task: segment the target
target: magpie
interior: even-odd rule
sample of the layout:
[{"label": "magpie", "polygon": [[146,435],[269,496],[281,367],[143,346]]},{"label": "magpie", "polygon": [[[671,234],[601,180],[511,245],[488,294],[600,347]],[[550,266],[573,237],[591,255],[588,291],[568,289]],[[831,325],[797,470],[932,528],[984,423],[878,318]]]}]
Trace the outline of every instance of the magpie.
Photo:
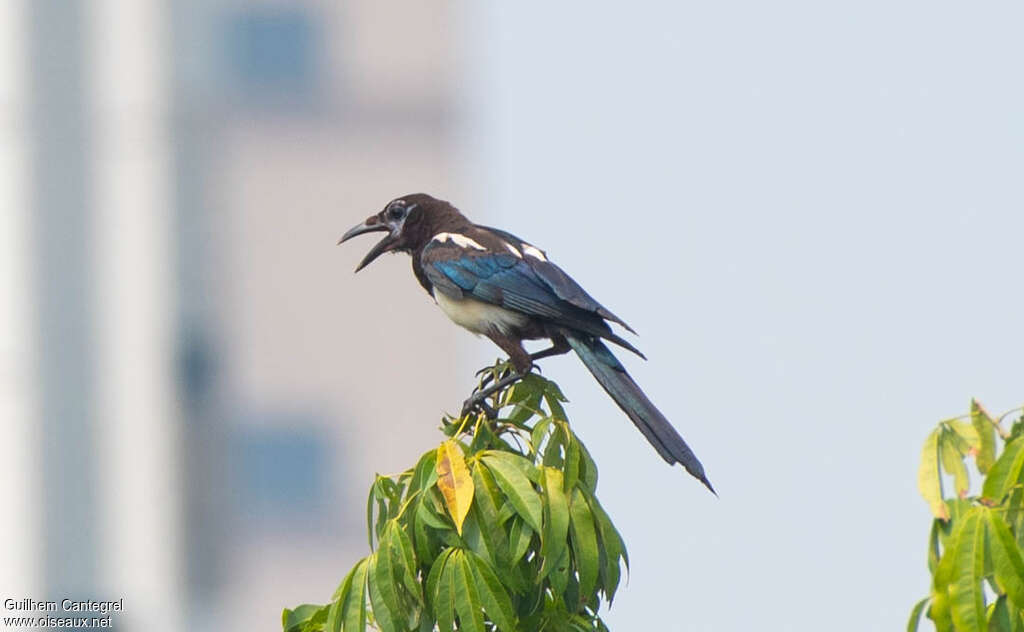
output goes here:
[{"label": "magpie", "polygon": [[[677,431],[645,395],[603,341],[607,341],[643,357],[642,353],[612,330],[608,322],[614,322],[635,334],[628,324],[600,304],[537,247],[505,231],[474,224],[450,203],[419,192],[391,200],[381,211],[344,233],[338,244],[365,233],[384,232],[388,234],[369,251],[354,270],[358,272],[387,251],[411,254],[413,271],[420,284],[454,323],[476,334],[486,336],[508,354],[515,371],[467,400],[463,413],[482,403],[485,397],[529,374],[535,360],[574,351],[600,384],[668,464],[679,464],[715,494],[698,459]],[[523,349],[523,340],[550,339],[552,347],[532,354]]]}]

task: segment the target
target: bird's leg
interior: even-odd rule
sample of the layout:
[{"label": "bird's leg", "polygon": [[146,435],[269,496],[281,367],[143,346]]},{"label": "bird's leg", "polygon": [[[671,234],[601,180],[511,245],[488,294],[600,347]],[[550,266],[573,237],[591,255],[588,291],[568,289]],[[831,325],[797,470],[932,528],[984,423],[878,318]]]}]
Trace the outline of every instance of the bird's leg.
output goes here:
[{"label": "bird's leg", "polygon": [[[537,360],[558,355],[562,355],[572,350],[564,336],[556,335],[552,337],[552,347],[529,354],[530,364],[535,364]],[[478,376],[484,373],[488,373],[482,377],[480,388],[485,388],[494,378],[494,374],[489,367],[476,372]],[[500,373],[503,378],[506,374],[507,368]]]},{"label": "bird's leg", "polygon": [[530,358],[533,363],[540,359],[553,356],[565,354],[571,350],[571,347],[566,339],[562,336],[552,337],[552,347],[530,354]]},{"label": "bird's leg", "polygon": [[529,373],[533,363],[532,357],[523,348],[520,339],[498,333],[494,333],[487,336],[508,354],[515,371],[476,392],[463,403],[462,415],[467,414],[476,408],[481,408],[489,418],[496,418],[496,412],[491,406],[487,405],[485,400],[492,395],[504,389],[522,379]]}]

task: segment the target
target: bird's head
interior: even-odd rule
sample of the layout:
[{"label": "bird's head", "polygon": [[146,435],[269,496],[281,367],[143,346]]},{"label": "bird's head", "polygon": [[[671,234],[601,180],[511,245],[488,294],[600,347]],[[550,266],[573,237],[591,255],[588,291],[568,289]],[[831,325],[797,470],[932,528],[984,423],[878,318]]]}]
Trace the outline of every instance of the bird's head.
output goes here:
[{"label": "bird's head", "polygon": [[387,232],[386,236],[371,249],[357,266],[356,273],[385,252],[412,252],[424,246],[441,227],[450,222],[462,223],[468,221],[449,203],[422,193],[416,193],[397,198],[389,202],[379,213],[372,215],[363,222],[347,231],[338,242],[338,245],[358,235],[371,232]]}]

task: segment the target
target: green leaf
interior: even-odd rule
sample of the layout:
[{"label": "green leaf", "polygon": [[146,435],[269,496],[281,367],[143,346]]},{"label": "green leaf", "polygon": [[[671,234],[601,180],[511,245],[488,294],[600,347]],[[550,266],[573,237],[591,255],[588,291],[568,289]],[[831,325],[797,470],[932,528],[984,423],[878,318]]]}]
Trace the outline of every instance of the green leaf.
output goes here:
[{"label": "green leaf", "polygon": [[929,603],[929,598],[926,597],[918,602],[914,607],[911,613],[907,626],[907,632],[917,632],[919,625],[920,619],[925,607]]},{"label": "green leaf", "polygon": [[1022,470],[1024,466],[1024,440],[1020,438],[1007,442],[1002,453],[990,469],[983,485],[983,496],[996,503],[1001,502],[1006,495],[1015,486],[1020,483]]},{"label": "green leaf", "polygon": [[548,382],[549,387],[544,391],[544,399],[548,406],[552,416],[559,420],[566,420],[567,418],[565,411],[561,403],[564,399],[559,400],[560,392],[557,386],[552,382]]},{"label": "green leaf", "polygon": [[967,469],[964,463],[962,456],[956,446],[952,433],[943,433],[940,439],[940,443],[939,447],[943,469],[954,477],[954,489],[958,497],[964,498],[968,490],[969,482]]},{"label": "green leaf", "polygon": [[598,471],[594,461],[584,444],[573,434],[573,441],[579,447],[581,459],[580,470],[580,479],[583,483],[583,487],[591,496],[595,494],[598,478]]},{"label": "green leaf", "polygon": [[342,611],[344,618],[344,632],[357,632],[366,630],[366,578],[370,559],[365,557],[356,567],[354,572],[351,589],[348,594]]},{"label": "green leaf", "polygon": [[357,565],[352,568],[339,585],[332,597],[332,601],[344,601],[346,598],[350,590]]},{"label": "green leaf", "polygon": [[484,515],[484,522],[491,527],[499,527],[502,523],[501,516],[501,506],[504,502],[504,498],[491,472],[478,462],[472,469],[472,477],[475,488],[475,498],[477,506]]},{"label": "green leaf", "polygon": [[600,557],[594,520],[588,504],[580,490],[576,489],[572,495],[570,505],[570,523],[573,552],[578,571],[581,596],[584,600],[588,600],[594,590],[597,581]]},{"label": "green leaf", "polygon": [[944,523],[937,519],[933,519],[929,536],[928,549],[928,564],[929,572],[934,574],[940,558],[940,530]]},{"label": "green leaf", "polygon": [[1001,516],[996,511],[988,511],[989,526],[994,536],[990,547],[997,584],[1018,609],[1024,609],[1024,558],[1014,536]]},{"label": "green leaf", "polygon": [[[541,378],[544,383],[544,389],[545,395],[554,399],[560,402],[568,402],[568,400],[554,381]],[[563,421],[566,418],[562,417]]]},{"label": "green leaf", "polygon": [[[585,601],[581,596],[577,576],[572,566],[571,555],[566,553],[566,568],[564,572],[552,572],[551,579],[552,590],[557,594],[561,594],[562,600],[566,608],[570,612],[578,609]],[[562,588],[557,587],[563,583],[563,577],[565,586]]]},{"label": "green leaf", "polygon": [[415,490],[422,491],[436,484],[437,479],[436,466],[437,449],[429,451],[422,456],[416,466],[412,477],[409,483],[410,492]]},{"label": "green leaf", "polygon": [[425,591],[425,596],[428,603],[433,607],[437,594],[438,583],[442,574],[447,557],[450,555],[451,549],[446,549],[440,554],[436,558],[433,563],[426,572]]},{"label": "green leaf", "polygon": [[[390,478],[377,475],[370,490],[367,502],[367,532],[370,549],[374,548],[374,535],[379,539],[388,520],[396,514],[401,504],[401,488]],[[374,521],[374,504],[377,506],[376,519]]]},{"label": "green leaf", "polygon": [[972,424],[978,434],[979,442],[979,450],[975,458],[978,469],[982,474],[986,473],[995,461],[995,423],[988,413],[976,400],[972,399],[970,416]]},{"label": "green leaf", "polygon": [[[343,629],[347,632],[351,630],[356,630],[360,620],[357,616],[362,616],[361,622],[365,626],[365,594],[366,572],[369,558],[364,558],[354,566],[346,576],[332,598],[333,602],[329,611],[325,628],[326,632],[338,632]],[[355,617],[356,624],[349,625],[349,617]]]},{"label": "green leaf", "polygon": [[401,575],[401,579],[407,591],[422,605],[423,599],[420,584],[416,577],[417,565],[413,544],[409,535],[399,523],[393,521],[388,540],[397,564],[397,570]]},{"label": "green leaf", "polygon": [[579,596],[565,595],[571,591],[567,590],[570,584],[569,579],[571,567],[569,547],[563,546],[560,550],[560,555],[556,558],[546,558],[544,563],[548,563],[551,559],[550,567],[550,571],[547,576],[552,589],[556,595],[560,596],[568,602],[574,602]]},{"label": "green leaf", "polygon": [[464,525],[461,544],[466,548],[482,556],[492,564],[496,563],[496,556],[498,552],[493,546],[493,533],[481,527],[478,508],[475,504],[468,515]]},{"label": "green leaf", "polygon": [[377,626],[382,632],[402,632],[406,627],[400,624],[404,619],[404,610],[399,603],[398,588],[395,582],[394,571],[390,552],[386,550],[379,550],[377,554],[371,556],[368,570],[369,596]]},{"label": "green leaf", "polygon": [[438,540],[437,529],[430,526],[431,516],[431,509],[422,494],[421,496],[413,501],[412,510],[413,517],[412,524],[414,548],[417,556],[424,564],[430,564],[437,552]]},{"label": "green leaf", "polygon": [[567,422],[563,422],[565,435],[565,456],[564,461],[565,483],[565,490],[569,494],[576,486],[581,477],[581,465],[582,457],[580,444],[569,428]]},{"label": "green leaf", "polygon": [[949,609],[950,607],[948,586],[940,590],[934,588],[931,597],[931,604],[927,612],[928,618],[932,619],[935,625],[937,632],[953,632],[953,625]]},{"label": "green leaf", "polygon": [[566,538],[570,520],[568,502],[564,492],[564,479],[561,471],[551,467],[544,467],[542,476],[544,519],[544,528],[541,534],[541,554],[544,559],[540,573],[541,579],[553,570],[554,566],[564,554],[567,546]]},{"label": "green leaf", "polygon": [[1012,424],[1008,435],[1007,440],[1011,440],[1023,435],[1024,435],[1024,413],[1022,413],[1018,419]]},{"label": "green leaf", "polygon": [[324,628],[325,632],[340,632],[342,628],[342,607],[344,602],[340,600],[336,601],[333,601],[330,606],[326,623]]},{"label": "green leaf", "polygon": [[489,550],[493,552],[495,565],[500,568],[505,569],[509,566],[509,546],[500,516],[499,503],[503,503],[503,498],[490,472],[483,466],[478,464],[473,468],[472,475],[474,484],[476,488],[475,497],[472,513],[476,516],[482,536]]},{"label": "green leaf", "polygon": [[[543,386],[537,378],[540,377],[533,372],[517,382],[506,391],[508,393],[505,405],[513,405],[527,400],[533,396],[538,396],[542,395]],[[498,379],[499,375],[494,377]]]},{"label": "green leaf", "polygon": [[453,568],[449,555],[449,559],[445,564],[438,582],[437,596],[435,603],[435,617],[440,631],[448,632],[455,629],[455,589],[453,577]]},{"label": "green leaf", "polygon": [[1017,540],[1018,546],[1024,547],[1024,488],[1018,486],[1010,492],[1005,502],[1006,509],[1005,520],[1015,535]]},{"label": "green leaf", "polygon": [[[507,453],[488,451],[483,454],[482,461],[494,476],[495,481],[519,515],[523,517],[535,531],[540,531],[542,518],[542,505],[541,500],[529,479],[520,467],[511,462],[507,457],[499,456]],[[514,457],[523,460],[522,457]]]},{"label": "green leaf", "polygon": [[380,503],[379,492],[377,483],[378,477],[377,477],[370,489],[367,500],[366,512],[367,534],[369,548],[372,551],[374,547],[374,502]]},{"label": "green leaf", "polygon": [[1018,632],[1020,629],[1020,617],[1019,612],[1009,606],[1006,596],[1002,594],[993,605],[990,612],[987,629],[991,632]]},{"label": "green leaf", "polygon": [[528,549],[532,540],[533,532],[523,519],[517,516],[513,520],[509,535],[509,546],[510,554],[509,565],[515,565],[521,559]]},{"label": "green leaf", "polygon": [[541,419],[535,424],[531,434],[531,452],[536,455],[541,454],[543,443],[548,437],[553,421],[550,416]]},{"label": "green leaf", "polygon": [[951,552],[955,557],[956,575],[950,586],[951,613],[954,625],[961,630],[984,630],[987,622],[984,591],[982,584],[984,578],[986,525],[982,518],[983,509],[978,509],[964,517],[964,525],[957,541],[957,549]]},{"label": "green leaf", "polygon": [[473,576],[471,580],[478,588],[480,595],[480,600],[489,618],[497,625],[498,629],[511,632],[515,630],[517,622],[510,597],[492,568],[480,557],[471,553],[467,556]]},{"label": "green leaf", "polygon": [[444,502],[439,490],[433,488],[428,490],[421,496],[420,509],[416,516],[423,521],[425,525],[439,531],[447,531],[452,529],[454,525],[445,518],[447,514],[444,507]]},{"label": "green leaf", "polygon": [[508,466],[518,470],[532,483],[539,484],[540,480],[540,470],[533,464],[532,460],[519,454],[503,450],[488,450],[480,453],[480,458],[498,459]]},{"label": "green leaf", "polygon": [[601,543],[602,561],[599,571],[599,578],[608,601],[611,602],[617,589],[621,575],[619,558],[625,561],[628,570],[628,557],[620,535],[595,497],[589,496],[587,500],[594,518]]},{"label": "green leaf", "polygon": [[[956,568],[956,552],[966,521],[958,518],[945,524],[950,525],[951,531],[945,538],[942,554],[933,574],[933,587],[937,593],[941,593],[948,597],[949,584],[953,581]],[[949,604],[941,599],[939,595],[933,595],[932,610],[948,608]],[[940,530],[940,540],[942,539]]]},{"label": "green leaf", "polygon": [[293,610],[285,609],[282,615],[282,627],[285,632],[304,632],[307,630],[321,629],[326,620],[330,605],[323,605],[304,604],[297,607]]},{"label": "green leaf", "polygon": [[455,609],[459,618],[459,632],[485,632],[482,605],[476,583],[464,551],[456,551],[453,555],[450,562],[454,567],[454,585]]},{"label": "green leaf", "polygon": [[[515,405],[508,418],[514,424],[521,425],[533,416],[540,414],[540,403],[542,398],[542,394],[538,392],[534,392]],[[517,388],[521,386],[526,387],[521,383],[517,385]]]},{"label": "green leaf", "polygon": [[427,594],[431,609],[440,631],[448,632],[454,629],[454,600],[449,560],[455,549],[449,548],[439,555],[432,566],[427,579]]},{"label": "green leaf", "polygon": [[565,443],[565,433],[562,424],[555,423],[554,430],[549,439],[544,452],[543,465],[550,467],[561,467],[563,460],[562,456]]},{"label": "green leaf", "polygon": [[928,503],[934,516],[947,521],[949,516],[947,507],[942,497],[941,481],[939,471],[939,438],[941,430],[937,428],[927,438],[922,451],[921,462],[918,473],[918,485],[920,493]]}]

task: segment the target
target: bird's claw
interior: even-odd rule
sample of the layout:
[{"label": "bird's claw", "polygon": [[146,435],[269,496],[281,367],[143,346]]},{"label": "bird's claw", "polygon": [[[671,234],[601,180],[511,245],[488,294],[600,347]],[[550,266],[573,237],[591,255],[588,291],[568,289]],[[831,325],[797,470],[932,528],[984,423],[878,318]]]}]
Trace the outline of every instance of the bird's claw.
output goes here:
[{"label": "bird's claw", "polygon": [[461,416],[464,417],[470,414],[475,410],[478,409],[483,412],[488,419],[497,419],[497,411],[483,400],[485,399],[474,395],[465,401],[462,409]]},{"label": "bird's claw", "polygon": [[496,369],[492,367],[476,373],[486,373],[482,378],[479,385],[475,388],[470,398],[465,401],[462,410],[463,418],[478,409],[484,413],[489,420],[497,419],[497,410],[485,402],[489,396],[498,394],[528,373],[529,369],[522,373],[516,370],[510,362],[504,362]]},{"label": "bird's claw", "polygon": [[497,363],[493,366],[486,367],[476,371],[475,376],[479,377],[485,374],[491,374],[492,378],[496,369],[498,369],[502,372],[506,371],[508,363],[507,361],[502,361]]},{"label": "bird's claw", "polygon": [[494,367],[488,367],[477,371],[475,375],[478,377],[483,376],[480,380],[479,385],[474,391],[474,393],[484,390],[488,386],[495,380],[495,375],[499,380],[506,377],[512,373],[513,369],[508,362],[504,362],[496,372]]}]

